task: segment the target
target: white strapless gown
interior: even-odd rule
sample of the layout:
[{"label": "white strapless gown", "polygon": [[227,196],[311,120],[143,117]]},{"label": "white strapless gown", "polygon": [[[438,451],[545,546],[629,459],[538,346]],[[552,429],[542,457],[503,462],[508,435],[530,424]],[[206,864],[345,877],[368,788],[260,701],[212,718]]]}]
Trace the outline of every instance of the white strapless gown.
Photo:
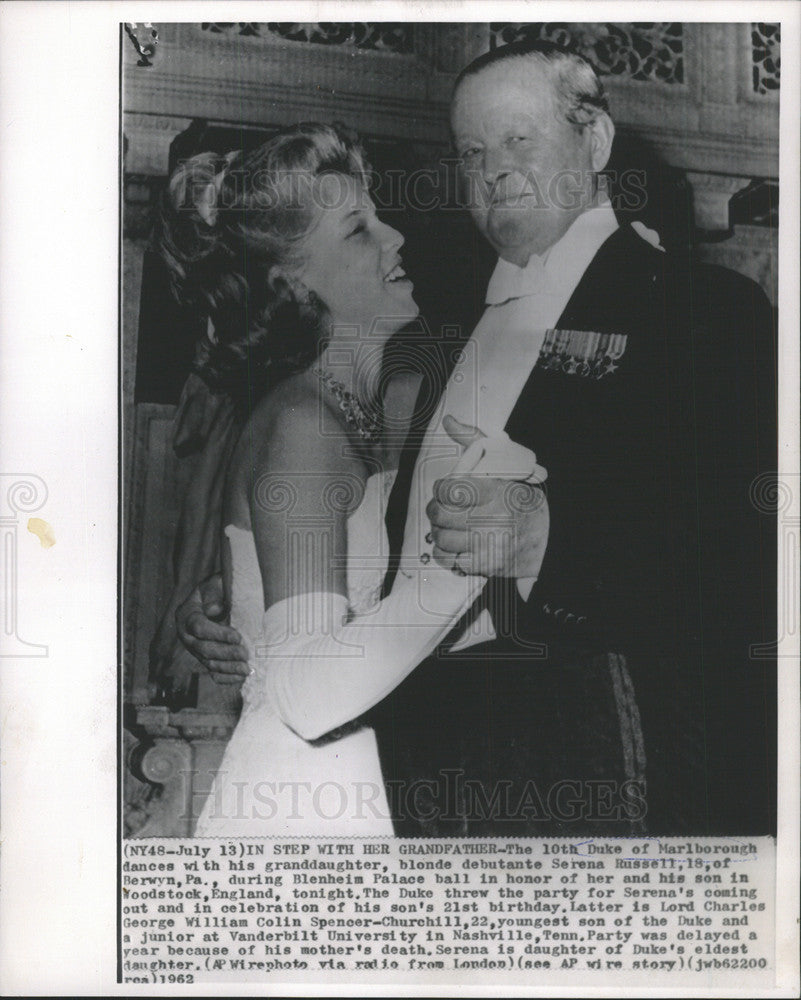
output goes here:
[{"label": "white strapless gown", "polygon": [[[231,623],[240,631],[249,650],[252,672],[242,688],[243,709],[199,818],[194,835],[201,837],[279,836],[392,836],[393,829],[373,730],[359,721],[313,743],[300,737],[282,721],[266,693],[264,677],[270,658],[253,654],[265,637],[263,593],[253,534],[230,524],[225,531],[230,545],[232,570]],[[360,506],[349,517],[347,529],[347,575],[349,611],[362,615],[378,603],[388,557],[388,543],[384,521],[385,504],[395,476],[394,470],[369,477]]]}]

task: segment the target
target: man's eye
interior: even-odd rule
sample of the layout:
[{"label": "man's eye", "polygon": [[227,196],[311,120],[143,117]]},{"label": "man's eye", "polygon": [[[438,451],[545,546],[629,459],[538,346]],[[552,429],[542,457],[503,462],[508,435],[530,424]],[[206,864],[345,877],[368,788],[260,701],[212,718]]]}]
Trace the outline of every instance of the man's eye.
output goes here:
[{"label": "man's eye", "polygon": [[520,142],[526,141],[527,136],[519,135],[510,136],[507,140],[507,144],[514,144]]},{"label": "man's eye", "polygon": [[461,151],[459,155],[464,160],[472,158],[480,154],[480,148],[476,147],[470,147]]},{"label": "man's eye", "polygon": [[360,223],[348,234],[347,239],[358,234],[366,231],[366,227],[364,223]]}]

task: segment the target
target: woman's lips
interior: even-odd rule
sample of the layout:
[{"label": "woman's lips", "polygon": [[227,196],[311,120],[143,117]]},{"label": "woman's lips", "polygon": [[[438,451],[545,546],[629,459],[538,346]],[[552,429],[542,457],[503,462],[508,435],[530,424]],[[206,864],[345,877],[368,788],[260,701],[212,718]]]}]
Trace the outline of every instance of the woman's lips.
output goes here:
[{"label": "woman's lips", "polygon": [[390,270],[384,278],[384,281],[390,283],[406,279],[406,274],[401,263],[398,263]]}]

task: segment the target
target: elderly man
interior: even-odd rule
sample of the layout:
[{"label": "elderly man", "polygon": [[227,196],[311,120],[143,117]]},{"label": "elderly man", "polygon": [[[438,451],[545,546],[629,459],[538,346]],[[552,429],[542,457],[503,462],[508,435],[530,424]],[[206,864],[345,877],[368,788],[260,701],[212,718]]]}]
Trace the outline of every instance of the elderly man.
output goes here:
[{"label": "elderly man", "polygon": [[[386,518],[394,556],[385,590],[396,572],[435,560],[457,572],[488,576],[488,586],[442,647],[378,707],[374,721],[397,832],[406,835],[770,832],[773,799],[771,731],[773,678],[764,661],[749,659],[749,647],[772,637],[774,586],[772,525],[749,502],[749,484],[775,467],[775,407],[770,308],[757,286],[731,272],[670,258],[643,227],[620,226],[599,178],[610,156],[614,129],[600,82],[589,62],[548,43],[518,43],[494,50],[470,64],[456,81],[451,124],[474,223],[500,256],[487,291],[485,312],[465,343],[440,345],[442,365],[423,384]],[[443,441],[468,446],[480,436],[502,432],[533,451],[545,469],[550,531],[543,560],[543,492],[489,476],[460,484],[448,476]],[[184,640],[204,661],[225,672],[225,653],[208,640],[228,635],[186,607]]]}]

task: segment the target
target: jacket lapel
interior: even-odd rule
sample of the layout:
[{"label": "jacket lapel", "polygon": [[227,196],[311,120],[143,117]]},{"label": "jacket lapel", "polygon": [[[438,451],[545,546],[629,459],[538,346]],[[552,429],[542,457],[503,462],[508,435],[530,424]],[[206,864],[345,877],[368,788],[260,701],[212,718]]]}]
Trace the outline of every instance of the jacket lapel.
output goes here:
[{"label": "jacket lapel", "polygon": [[[610,356],[617,360],[631,345],[632,336],[636,338],[647,322],[651,305],[652,278],[657,273],[653,263],[662,257],[661,252],[652,249],[627,225],[619,228],[606,240],[590,263],[559,318],[550,341],[546,340],[543,350],[513,408],[505,428],[512,436],[526,423],[524,410],[543,368],[548,367],[546,356],[547,346],[564,333],[563,341],[569,348],[575,346],[579,355],[585,345],[598,341],[606,346]],[[645,294],[633,294],[632,289],[645,290]],[[568,377],[582,378],[579,374]]]}]

